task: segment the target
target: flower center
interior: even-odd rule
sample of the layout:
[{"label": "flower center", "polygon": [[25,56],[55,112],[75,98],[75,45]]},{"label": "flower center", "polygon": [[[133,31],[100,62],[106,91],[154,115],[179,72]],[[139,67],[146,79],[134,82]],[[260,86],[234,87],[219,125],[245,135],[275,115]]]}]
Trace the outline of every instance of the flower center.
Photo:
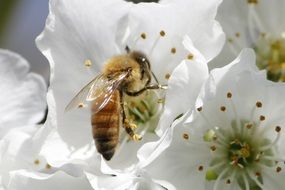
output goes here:
[{"label": "flower center", "polygon": [[[206,179],[219,181],[225,179],[227,184],[235,179],[241,188],[246,190],[248,185],[251,189],[261,189],[257,183],[262,183],[262,172],[263,168],[276,166],[276,161],[274,158],[274,149],[276,148],[275,143],[258,133],[258,128],[259,126],[254,123],[246,122],[240,122],[243,129],[239,128],[237,122],[233,121],[230,127],[226,129],[217,127],[216,129],[207,131],[204,135],[204,141],[210,142],[210,151],[214,154],[206,173]],[[276,143],[279,138],[279,132],[277,133]],[[275,130],[279,131],[279,128]]]},{"label": "flower center", "polygon": [[[204,131],[202,139],[199,137],[199,143],[204,142],[202,144],[206,145],[207,149],[210,153],[210,160],[204,165],[200,165],[197,167],[198,171],[206,171],[205,177],[207,181],[215,180],[213,190],[218,190],[220,183],[233,184],[237,184],[241,187],[239,188],[248,190],[252,189],[259,190],[264,189],[263,181],[265,176],[267,176],[269,172],[273,171],[277,173],[281,172],[285,160],[280,154],[278,148],[280,148],[278,144],[281,136],[281,126],[272,126],[272,119],[270,126],[266,121],[269,119],[265,116],[260,114],[263,110],[263,103],[257,100],[250,113],[250,119],[246,119],[240,118],[233,100],[235,96],[230,92],[226,94],[227,100],[224,105],[219,108],[222,113],[221,118],[224,122],[220,123],[221,126],[214,125],[210,121],[209,116],[204,110],[208,108],[201,107],[197,108],[201,119],[204,120],[206,125],[210,127],[208,130]],[[183,138],[191,141],[188,134],[186,139],[184,133]],[[232,115],[234,119],[229,119],[228,114]]]},{"label": "flower center", "polygon": [[228,154],[230,162],[232,165],[241,167],[241,168],[245,167],[248,163],[251,163],[253,159],[252,155],[253,155],[251,151],[252,151],[252,148],[248,142],[239,140],[240,139],[234,139],[233,141],[229,143],[228,148],[229,146],[228,150],[229,154]]},{"label": "flower center", "polygon": [[267,78],[272,81],[276,82],[281,81],[281,82],[285,82],[285,40],[284,35],[279,38],[275,38],[269,35],[264,34],[260,36],[259,40],[257,42],[253,47],[255,49],[257,57],[257,66],[261,69],[266,69],[267,71]]},{"label": "flower center", "polygon": [[146,130],[150,132],[154,132],[155,128],[155,124],[158,120],[163,104],[163,99],[160,99],[157,92],[153,91],[154,90],[150,90],[148,91],[147,91],[141,95],[136,97],[132,97],[126,96],[125,101],[126,101],[126,105],[125,106],[127,118],[133,123],[137,125],[138,125],[137,131],[136,132],[140,133]]}]

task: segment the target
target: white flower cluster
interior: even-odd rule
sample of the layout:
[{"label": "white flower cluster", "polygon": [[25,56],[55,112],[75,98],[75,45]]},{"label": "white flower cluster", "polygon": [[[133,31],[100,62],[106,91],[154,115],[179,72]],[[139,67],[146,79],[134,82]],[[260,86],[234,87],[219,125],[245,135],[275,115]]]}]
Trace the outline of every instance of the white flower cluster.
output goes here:
[{"label": "white flower cluster", "polygon": [[[50,11],[44,31],[36,39],[37,46],[50,62],[50,85],[48,89],[40,76],[29,72],[28,63],[21,57],[6,50],[0,50],[0,190],[59,190],[63,189],[76,190],[80,189],[93,190],[186,190],[190,189],[211,190],[282,190],[285,186],[285,104],[282,100],[285,96],[285,26],[284,18],[285,0],[187,0],[161,0],[157,3],[133,3],[122,0],[50,0]],[[44,124],[40,124],[44,117],[46,110],[49,110]],[[69,111],[70,106],[77,108]],[[152,79],[145,81],[146,76]]]}]

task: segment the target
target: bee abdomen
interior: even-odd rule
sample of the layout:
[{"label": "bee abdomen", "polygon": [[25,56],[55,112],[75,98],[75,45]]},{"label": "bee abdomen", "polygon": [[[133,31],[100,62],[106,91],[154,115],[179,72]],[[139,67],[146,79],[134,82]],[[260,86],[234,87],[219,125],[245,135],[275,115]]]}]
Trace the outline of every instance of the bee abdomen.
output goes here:
[{"label": "bee abdomen", "polygon": [[111,99],[103,109],[96,113],[92,114],[91,120],[92,124],[92,132],[96,147],[98,152],[102,154],[102,155],[106,160],[110,160],[114,154],[115,153],[115,149],[118,143],[119,139],[120,114],[119,95],[118,93],[114,93],[114,95],[112,95]]}]

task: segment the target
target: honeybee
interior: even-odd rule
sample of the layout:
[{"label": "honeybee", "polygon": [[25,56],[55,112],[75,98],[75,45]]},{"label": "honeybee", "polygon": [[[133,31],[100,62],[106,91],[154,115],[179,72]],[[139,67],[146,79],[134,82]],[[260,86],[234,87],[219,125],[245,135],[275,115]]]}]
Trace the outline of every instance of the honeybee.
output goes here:
[{"label": "honeybee", "polygon": [[[122,125],[128,135],[135,141],[140,140],[142,137],[134,132],[136,125],[130,122],[126,117],[124,106],[124,95],[133,96],[137,96],[149,89],[166,89],[166,85],[160,85],[157,79],[151,70],[151,66],[149,61],[144,53],[137,51],[131,51],[126,47],[127,53],[125,54],[112,57],[105,63],[101,73],[98,75],[85,86],[79,92],[66,107],[66,111],[79,107],[89,102],[91,103],[91,115],[92,133],[95,143],[97,151],[107,160],[111,159],[115,153],[115,149],[119,141],[119,127]],[[151,84],[152,75],[157,83],[155,84]]]}]

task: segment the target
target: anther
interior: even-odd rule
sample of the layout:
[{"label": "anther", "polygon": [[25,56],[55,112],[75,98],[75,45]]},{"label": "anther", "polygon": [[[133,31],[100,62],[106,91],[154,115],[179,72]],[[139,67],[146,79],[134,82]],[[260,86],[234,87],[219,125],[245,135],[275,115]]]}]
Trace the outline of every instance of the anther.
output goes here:
[{"label": "anther", "polygon": [[281,130],[281,127],[280,126],[276,126],[275,129],[275,130],[278,134]]},{"label": "anther", "polygon": [[238,38],[240,37],[240,33],[238,32],[234,34],[236,35],[235,36]]},{"label": "anther", "polygon": [[169,80],[169,79],[171,75],[168,73],[166,74],[165,75],[165,79],[168,80]]},{"label": "anther", "polygon": [[158,99],[157,103],[163,104],[164,102],[165,104],[165,99],[163,98],[159,98],[161,99]]},{"label": "anther", "polygon": [[226,107],[225,106],[221,106],[220,109],[221,111],[225,112],[226,111]]},{"label": "anther", "polygon": [[176,53],[176,48],[172,47],[174,48],[171,48],[171,53],[174,54]]},{"label": "anther", "polygon": [[261,176],[261,173],[260,172],[256,172],[255,174],[257,177]]},{"label": "anther", "polygon": [[202,165],[198,167],[199,172],[200,171],[204,171],[202,170],[204,169]]},{"label": "anther", "polygon": [[186,133],[184,133],[183,136],[184,139],[187,140],[189,139],[189,135]]},{"label": "anther", "polygon": [[230,92],[227,93],[227,98],[232,98],[232,93]]},{"label": "anther", "polygon": [[264,121],[265,120],[265,116],[261,115],[260,115],[259,119],[260,121]]},{"label": "anther", "polygon": [[266,37],[266,33],[265,32],[261,32],[260,35],[263,39],[264,38]]},{"label": "anther", "polygon": [[213,151],[217,150],[216,149],[216,146],[214,145],[213,145],[209,148]]},{"label": "anther", "polygon": [[190,53],[190,54],[187,55],[187,59],[189,60],[193,60],[194,56],[194,55]]},{"label": "anther", "polygon": [[248,129],[251,129],[253,125],[251,123],[247,123],[246,125],[245,123],[245,127]]},{"label": "anther", "polygon": [[256,102],[256,107],[261,108],[262,107],[262,103],[259,101]]},{"label": "anther", "polygon": [[79,103],[78,108],[82,108],[86,106],[84,103]]},{"label": "anther", "polygon": [[229,179],[227,179],[226,182],[226,184],[231,184],[231,180]]},{"label": "anther", "polygon": [[146,39],[146,33],[142,33],[141,36],[142,39]]},{"label": "anther", "polygon": [[35,165],[39,165],[40,162],[37,158],[34,162]]},{"label": "anther", "polygon": [[84,65],[87,67],[91,67],[92,65],[92,63],[90,59],[86,59],[88,60],[85,60]]},{"label": "anther", "polygon": [[202,107],[198,107],[200,108],[197,108],[197,111],[201,112],[202,111]]},{"label": "anther", "polygon": [[51,169],[51,165],[48,164],[47,163],[45,168],[47,169]]},{"label": "anther", "polygon": [[277,167],[276,170],[277,173],[281,172],[282,168],[281,167]]},{"label": "anther", "polygon": [[258,4],[258,0],[248,0],[248,4]]},{"label": "anther", "polygon": [[164,30],[161,30],[160,32],[160,36],[164,37],[166,34]]}]

